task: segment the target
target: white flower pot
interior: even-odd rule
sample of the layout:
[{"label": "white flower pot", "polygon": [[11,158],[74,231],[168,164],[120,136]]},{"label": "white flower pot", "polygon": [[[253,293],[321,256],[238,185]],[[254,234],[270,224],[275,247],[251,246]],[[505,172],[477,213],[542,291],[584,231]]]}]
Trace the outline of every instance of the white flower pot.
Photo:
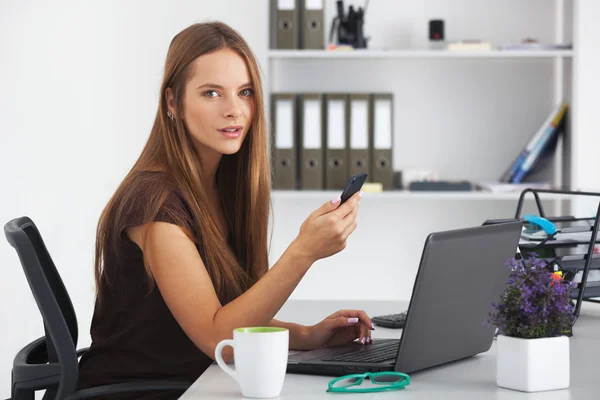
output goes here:
[{"label": "white flower pot", "polygon": [[497,386],[527,392],[532,392],[563,389],[568,388],[570,384],[570,363],[569,338],[565,336],[535,339],[523,339],[498,335],[497,342]]}]

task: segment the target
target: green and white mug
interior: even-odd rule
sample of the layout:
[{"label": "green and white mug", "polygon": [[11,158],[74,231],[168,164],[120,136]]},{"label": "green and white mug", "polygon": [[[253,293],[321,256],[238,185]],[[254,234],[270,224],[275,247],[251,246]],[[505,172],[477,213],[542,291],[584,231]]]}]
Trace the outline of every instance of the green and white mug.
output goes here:
[{"label": "green and white mug", "polygon": [[[220,367],[237,381],[240,387],[242,395],[249,398],[275,398],[280,396],[284,381],[287,367],[289,343],[289,332],[286,328],[266,327],[237,328],[233,332],[233,340],[229,339],[221,341],[217,346],[215,352],[215,359]],[[222,351],[225,346],[232,346],[234,353],[235,370],[228,366],[222,358]]]}]

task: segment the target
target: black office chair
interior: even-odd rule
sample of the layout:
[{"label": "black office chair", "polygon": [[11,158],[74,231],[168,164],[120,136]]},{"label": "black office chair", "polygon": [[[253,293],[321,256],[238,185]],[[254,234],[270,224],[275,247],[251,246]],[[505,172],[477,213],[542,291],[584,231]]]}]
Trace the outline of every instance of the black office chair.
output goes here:
[{"label": "black office chair", "polygon": [[16,356],[13,362],[11,392],[11,400],[33,400],[35,391],[46,389],[44,400],[54,399],[69,400],[92,398],[96,396],[128,392],[151,391],[165,391],[170,390],[183,392],[189,388],[190,382],[142,381],[113,384],[76,391],[79,375],[78,359],[88,348],[76,351],[78,335],[77,319],[68,293],[35,224],[27,216],[9,221],[4,227],[6,237],[11,246],[16,250],[32,293],[43,318],[45,335],[24,347]]}]

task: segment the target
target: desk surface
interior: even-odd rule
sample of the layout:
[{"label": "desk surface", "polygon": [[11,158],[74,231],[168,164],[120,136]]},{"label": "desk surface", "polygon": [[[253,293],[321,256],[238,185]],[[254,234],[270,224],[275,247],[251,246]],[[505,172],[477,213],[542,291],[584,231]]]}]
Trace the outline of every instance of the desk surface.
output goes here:
[{"label": "desk surface", "polygon": [[[473,399],[482,400],[489,399],[502,400],[525,399],[562,400],[596,399],[600,397],[599,375],[600,363],[600,305],[583,303],[581,314],[574,328],[574,335],[570,340],[571,364],[571,385],[569,389],[547,392],[525,393],[499,388],[496,384],[496,368],[495,343],[488,352],[454,363],[411,374],[411,383],[404,391],[396,392],[343,395],[327,393],[326,388],[332,377],[291,374],[287,374],[280,399],[331,399],[345,397],[356,399],[370,399],[399,398],[412,400],[419,399]],[[345,301],[289,301],[276,316],[277,319],[304,324],[313,324],[339,309],[363,309],[371,316],[403,311],[407,305],[399,302]],[[180,399],[242,399],[241,394],[236,382],[226,374],[215,364],[210,367],[184,394]],[[379,338],[399,338],[401,331],[376,327],[372,337]]]}]

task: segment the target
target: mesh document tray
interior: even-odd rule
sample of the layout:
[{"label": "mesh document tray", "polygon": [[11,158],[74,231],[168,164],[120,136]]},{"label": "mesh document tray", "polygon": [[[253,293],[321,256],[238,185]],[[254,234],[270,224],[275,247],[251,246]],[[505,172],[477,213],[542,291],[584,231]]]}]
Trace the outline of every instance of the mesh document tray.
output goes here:
[{"label": "mesh document tray", "polygon": [[[594,254],[595,245],[600,242],[598,236],[598,231],[600,219],[600,193],[563,190],[525,189],[520,195],[514,219],[522,220],[522,212],[525,198],[529,194],[533,195],[537,208],[537,213],[540,217],[545,218],[556,224],[562,224],[584,222],[588,225],[560,228],[555,236],[546,240],[520,239],[519,248],[525,252],[535,251],[541,253],[540,257],[554,261],[564,270],[571,271],[569,275],[574,276],[576,272],[581,271],[581,281],[578,286],[571,291],[571,297],[576,300],[575,315],[579,316],[582,300],[599,303],[594,297],[600,297],[600,287],[597,282],[588,282],[588,274],[591,269],[600,269],[600,254]],[[577,218],[570,216],[547,217],[539,194],[565,195],[564,200],[571,200],[577,197],[594,197],[598,199],[598,207],[595,216],[584,218]],[[587,247],[587,251],[583,254],[572,254],[561,256],[556,256],[556,249],[563,248],[575,248],[583,245]]]}]

